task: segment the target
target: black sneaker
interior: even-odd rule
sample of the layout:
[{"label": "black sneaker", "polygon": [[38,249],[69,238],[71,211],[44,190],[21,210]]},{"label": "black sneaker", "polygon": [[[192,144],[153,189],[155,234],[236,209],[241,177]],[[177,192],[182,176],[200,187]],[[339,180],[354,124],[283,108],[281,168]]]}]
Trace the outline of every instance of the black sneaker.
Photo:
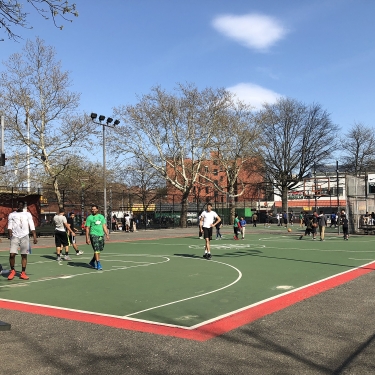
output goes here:
[{"label": "black sneaker", "polygon": [[299,238],[299,240],[302,240],[303,236],[301,235]]},{"label": "black sneaker", "polygon": [[206,258],[207,257],[207,253],[204,253],[203,256],[203,258]]},{"label": "black sneaker", "polygon": [[211,260],[212,257],[210,253],[207,253],[206,259],[209,260]]}]

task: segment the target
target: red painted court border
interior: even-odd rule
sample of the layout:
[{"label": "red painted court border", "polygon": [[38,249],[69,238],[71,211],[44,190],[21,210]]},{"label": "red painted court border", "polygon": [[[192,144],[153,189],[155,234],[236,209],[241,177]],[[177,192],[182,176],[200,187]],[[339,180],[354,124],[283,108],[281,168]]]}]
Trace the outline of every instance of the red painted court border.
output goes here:
[{"label": "red painted court border", "polygon": [[212,322],[205,324],[194,329],[171,327],[150,323],[140,322],[121,318],[102,316],[98,314],[93,314],[82,312],[78,312],[52,307],[41,306],[33,304],[4,300],[0,299],[0,308],[59,318],[103,325],[115,328],[125,329],[199,341],[205,341],[218,336],[275,312],[352,280],[375,270],[375,261],[360,267],[325,279],[279,296],[251,306],[240,311]]}]

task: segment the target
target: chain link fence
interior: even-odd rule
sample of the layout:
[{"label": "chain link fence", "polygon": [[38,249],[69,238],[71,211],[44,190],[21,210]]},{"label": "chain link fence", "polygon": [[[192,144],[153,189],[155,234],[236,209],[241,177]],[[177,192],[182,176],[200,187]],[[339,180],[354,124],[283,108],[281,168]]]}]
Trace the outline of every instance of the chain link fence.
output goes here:
[{"label": "chain link fence", "polygon": [[349,219],[349,229],[350,233],[361,233],[375,230],[375,222],[371,219],[365,219],[365,213],[367,212],[371,213],[375,216],[375,194],[369,194],[367,190],[367,181],[366,177],[358,177],[347,175],[346,178],[347,207],[347,211]]}]

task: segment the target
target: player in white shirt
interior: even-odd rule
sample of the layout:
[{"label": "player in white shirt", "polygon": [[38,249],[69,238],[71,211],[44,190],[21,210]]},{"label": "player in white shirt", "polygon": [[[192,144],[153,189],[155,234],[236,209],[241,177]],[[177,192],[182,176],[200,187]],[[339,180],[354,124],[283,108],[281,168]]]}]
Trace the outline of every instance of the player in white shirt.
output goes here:
[{"label": "player in white shirt", "polygon": [[24,211],[24,202],[20,201],[17,210],[8,215],[8,232],[10,240],[10,256],[9,258],[11,270],[8,277],[8,280],[12,280],[16,276],[15,265],[15,257],[18,253],[18,247],[20,250],[22,271],[20,275],[21,279],[27,280],[30,278],[26,275],[27,255],[30,247],[29,236],[30,230],[33,235],[34,245],[37,241],[35,226],[30,212]]},{"label": "player in white shirt", "polygon": [[201,215],[200,224],[200,229],[203,234],[203,236],[205,240],[205,252],[203,256],[205,258],[208,260],[212,259],[211,258],[210,245],[210,240],[212,239],[212,235],[213,227],[220,222],[221,222],[221,219],[218,214],[214,211],[212,211],[212,204],[208,202],[207,206],[207,210],[203,211]]}]

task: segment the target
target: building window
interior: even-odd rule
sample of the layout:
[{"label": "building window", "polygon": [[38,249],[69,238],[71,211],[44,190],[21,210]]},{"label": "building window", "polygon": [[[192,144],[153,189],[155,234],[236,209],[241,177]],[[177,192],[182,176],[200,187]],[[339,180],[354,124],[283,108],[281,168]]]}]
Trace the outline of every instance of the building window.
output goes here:
[{"label": "building window", "polygon": [[214,175],[218,175],[218,169],[214,169],[213,172]]},{"label": "building window", "polygon": [[[331,195],[333,196],[337,196],[337,188],[335,187],[333,188],[331,188]],[[338,190],[339,196],[342,196],[343,194],[343,187],[339,187]]]},{"label": "building window", "polygon": [[218,165],[218,163],[219,165],[218,160],[214,160],[213,163],[213,165]]},{"label": "building window", "polygon": [[369,186],[369,194],[375,194],[375,183],[370,183]]},{"label": "building window", "polygon": [[205,189],[205,193],[208,194],[209,192],[209,188],[207,186]]},{"label": "building window", "polygon": [[208,173],[208,166],[205,166],[204,168],[206,173]]}]

